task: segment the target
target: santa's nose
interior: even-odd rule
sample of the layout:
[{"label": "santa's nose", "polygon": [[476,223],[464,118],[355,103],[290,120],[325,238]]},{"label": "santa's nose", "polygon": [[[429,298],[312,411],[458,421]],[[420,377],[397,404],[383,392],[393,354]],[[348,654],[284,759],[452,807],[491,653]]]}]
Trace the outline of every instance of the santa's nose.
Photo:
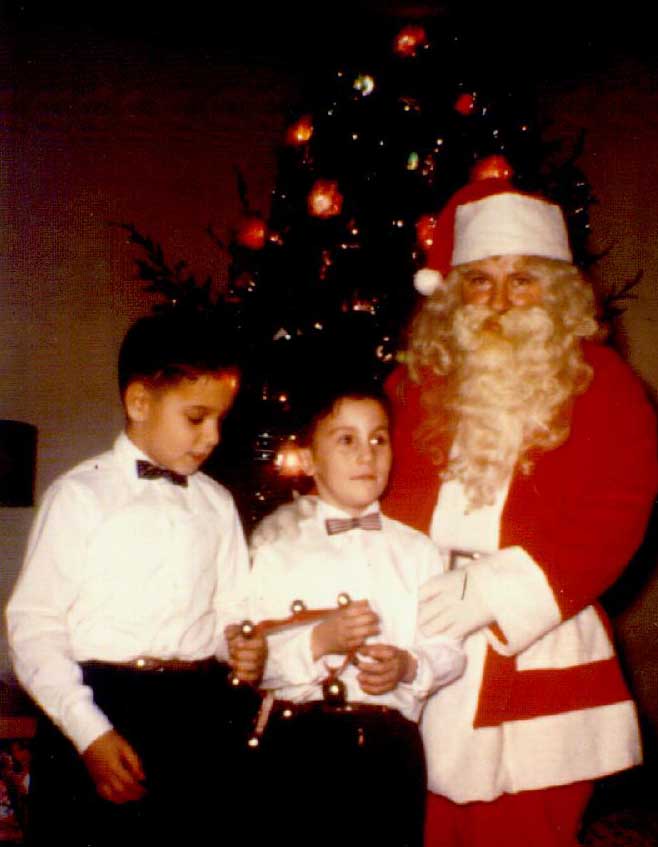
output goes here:
[{"label": "santa's nose", "polygon": [[508,310],[510,306],[508,295],[505,286],[499,285],[493,290],[489,305],[492,309],[498,313],[502,313]]}]

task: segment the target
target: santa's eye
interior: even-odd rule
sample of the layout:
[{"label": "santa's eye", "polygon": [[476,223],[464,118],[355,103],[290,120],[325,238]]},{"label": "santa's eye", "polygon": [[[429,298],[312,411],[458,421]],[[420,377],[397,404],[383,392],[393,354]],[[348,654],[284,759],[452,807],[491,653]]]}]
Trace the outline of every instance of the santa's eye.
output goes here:
[{"label": "santa's eye", "polygon": [[511,278],[511,283],[513,287],[517,288],[521,288],[530,285],[534,282],[533,278],[527,275],[516,275]]},{"label": "santa's eye", "polygon": [[467,285],[473,288],[484,288],[489,286],[490,282],[489,278],[483,275],[476,275],[466,278]]}]

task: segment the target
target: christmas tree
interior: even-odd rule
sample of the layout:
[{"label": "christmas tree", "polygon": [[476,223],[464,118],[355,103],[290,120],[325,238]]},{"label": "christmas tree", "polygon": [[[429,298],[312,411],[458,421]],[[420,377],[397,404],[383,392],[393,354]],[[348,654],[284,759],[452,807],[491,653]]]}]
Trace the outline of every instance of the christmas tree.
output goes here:
[{"label": "christmas tree", "polygon": [[295,402],[312,380],[322,379],[326,368],[359,367],[381,381],[395,364],[402,342],[402,333],[416,301],[412,278],[431,242],[434,215],[454,191],[471,179],[508,175],[521,189],[540,192],[560,204],[566,214],[577,264],[587,265],[588,210],[592,199],[588,183],[576,164],[579,150],[566,152],[545,142],[530,83],[473,62],[480,48],[443,18],[396,27],[354,50],[339,66],[310,73],[302,101],[291,109],[278,157],[278,171],[268,217],[249,206],[248,177],[236,176],[244,214],[226,245],[209,229],[219,248],[230,250],[229,279],[220,300],[210,301],[210,280],[201,284],[186,274],[186,264],[168,266],[159,248],[130,225],[131,240],[146,250],[147,258],[138,261],[139,275],[171,305],[213,309],[245,351],[243,386],[235,410],[225,428],[222,444],[209,469],[232,489],[248,528],[304,484],[294,457]]}]

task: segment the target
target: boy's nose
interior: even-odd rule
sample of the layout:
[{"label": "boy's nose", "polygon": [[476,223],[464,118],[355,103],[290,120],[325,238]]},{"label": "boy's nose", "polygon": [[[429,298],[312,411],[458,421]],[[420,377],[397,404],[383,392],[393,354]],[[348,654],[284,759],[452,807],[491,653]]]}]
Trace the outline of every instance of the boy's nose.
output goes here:
[{"label": "boy's nose", "polygon": [[219,422],[215,421],[208,421],[204,429],[204,440],[208,448],[211,448],[215,446],[219,443],[221,436],[221,426]]},{"label": "boy's nose", "polygon": [[373,460],[374,454],[374,450],[372,445],[368,442],[361,445],[359,450],[358,457],[359,461],[363,463],[369,463]]}]

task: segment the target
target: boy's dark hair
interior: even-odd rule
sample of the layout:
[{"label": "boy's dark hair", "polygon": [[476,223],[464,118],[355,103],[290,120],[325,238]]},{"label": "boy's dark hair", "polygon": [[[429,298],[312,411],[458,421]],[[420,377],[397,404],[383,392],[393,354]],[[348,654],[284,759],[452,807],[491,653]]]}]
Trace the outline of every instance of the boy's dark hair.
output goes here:
[{"label": "boy's dark hair", "polygon": [[172,309],[140,318],[129,328],[120,347],[118,359],[118,376],[119,388],[122,398],[130,382],[141,379],[155,386],[161,386],[175,384],[185,377],[194,378],[201,375],[239,367],[239,357],[235,346],[216,318],[202,313]]},{"label": "boy's dark hair", "polygon": [[296,405],[297,437],[300,446],[310,446],[319,423],[332,413],[339,402],[345,399],[370,399],[380,404],[390,421],[392,412],[390,402],[381,385],[369,376],[340,375],[315,381],[312,386],[308,386],[303,396]]}]

